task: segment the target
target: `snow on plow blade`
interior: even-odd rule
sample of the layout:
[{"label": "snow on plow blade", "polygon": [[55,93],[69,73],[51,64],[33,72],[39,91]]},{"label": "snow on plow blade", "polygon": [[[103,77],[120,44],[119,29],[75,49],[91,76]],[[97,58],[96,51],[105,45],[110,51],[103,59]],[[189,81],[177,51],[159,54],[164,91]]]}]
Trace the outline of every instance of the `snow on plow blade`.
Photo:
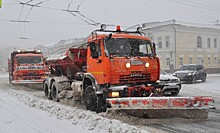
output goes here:
[{"label": "snow on plow blade", "polygon": [[214,102],[212,97],[207,97],[204,96],[200,97],[147,97],[121,98],[115,98],[107,99],[107,101],[110,105],[110,108],[107,110],[111,112],[116,111],[122,111],[131,115],[147,118],[168,118],[179,117],[183,118],[202,119],[207,119],[208,117],[208,110],[209,108],[214,106]]}]

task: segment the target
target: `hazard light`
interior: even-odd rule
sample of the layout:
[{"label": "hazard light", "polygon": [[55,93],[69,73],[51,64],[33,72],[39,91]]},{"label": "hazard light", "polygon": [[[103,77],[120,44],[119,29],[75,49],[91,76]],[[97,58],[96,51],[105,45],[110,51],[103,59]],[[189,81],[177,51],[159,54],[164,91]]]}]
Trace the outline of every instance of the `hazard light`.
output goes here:
[{"label": "hazard light", "polygon": [[119,32],[121,31],[121,29],[119,25],[116,27],[116,31]]}]

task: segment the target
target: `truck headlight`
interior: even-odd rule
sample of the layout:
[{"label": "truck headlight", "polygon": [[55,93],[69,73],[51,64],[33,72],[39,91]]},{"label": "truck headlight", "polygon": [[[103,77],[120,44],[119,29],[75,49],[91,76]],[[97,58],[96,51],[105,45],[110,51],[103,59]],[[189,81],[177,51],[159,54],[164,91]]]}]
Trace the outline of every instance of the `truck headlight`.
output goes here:
[{"label": "truck headlight", "polygon": [[149,67],[149,63],[147,63],[149,62],[145,63],[145,67],[148,68]]},{"label": "truck headlight", "polygon": [[130,63],[126,63],[126,68],[130,68],[131,66],[131,64]]}]

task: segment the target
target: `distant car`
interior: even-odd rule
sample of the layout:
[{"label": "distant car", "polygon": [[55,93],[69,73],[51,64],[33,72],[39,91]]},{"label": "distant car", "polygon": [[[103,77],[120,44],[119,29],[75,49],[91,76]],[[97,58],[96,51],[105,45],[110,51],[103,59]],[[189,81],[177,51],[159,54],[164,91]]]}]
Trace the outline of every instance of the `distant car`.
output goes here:
[{"label": "distant car", "polygon": [[206,80],[206,78],[207,74],[205,69],[203,65],[188,64],[186,65],[182,65],[184,66],[180,67],[180,69],[173,74],[173,75],[177,77],[182,81],[184,81],[190,83],[196,83],[197,80],[202,80],[200,81],[205,82]]},{"label": "distant car", "polygon": [[161,70],[160,71],[160,84],[162,87],[162,91],[164,95],[165,95],[169,94],[173,96],[178,95],[178,92],[179,94],[181,88],[181,84],[180,80],[176,77],[170,74],[167,74],[165,71]]}]

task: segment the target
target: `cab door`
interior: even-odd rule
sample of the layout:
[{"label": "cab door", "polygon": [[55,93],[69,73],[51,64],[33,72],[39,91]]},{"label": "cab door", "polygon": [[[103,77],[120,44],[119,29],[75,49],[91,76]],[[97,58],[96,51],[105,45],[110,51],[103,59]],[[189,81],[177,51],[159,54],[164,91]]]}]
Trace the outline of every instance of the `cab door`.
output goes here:
[{"label": "cab door", "polygon": [[107,71],[105,65],[106,67],[106,62],[104,58],[105,57],[104,54],[104,48],[101,41],[99,40],[100,41],[90,42],[89,46],[88,44],[87,58],[88,56],[87,61],[87,72],[92,74],[98,83],[98,84],[102,84],[107,83],[106,72]]}]

